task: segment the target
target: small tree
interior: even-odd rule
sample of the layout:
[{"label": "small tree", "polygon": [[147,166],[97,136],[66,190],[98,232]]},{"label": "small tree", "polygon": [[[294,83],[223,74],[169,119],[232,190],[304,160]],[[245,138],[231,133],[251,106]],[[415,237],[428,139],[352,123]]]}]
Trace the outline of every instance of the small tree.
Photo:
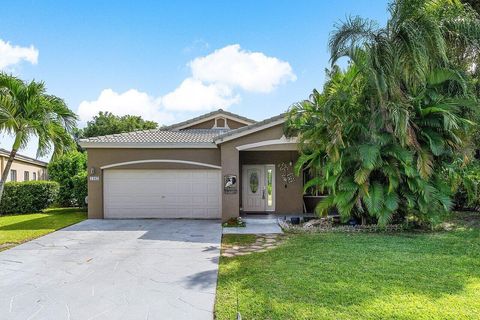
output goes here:
[{"label": "small tree", "polygon": [[86,128],[77,130],[76,136],[79,138],[84,138],[129,132],[133,131],[154,129],[159,126],[156,122],[144,120],[139,116],[128,115],[122,116],[117,116],[109,112],[99,112],[99,114],[93,118],[93,120],[88,122]]},{"label": "small tree", "polygon": [[12,164],[19,149],[25,147],[30,140],[36,137],[38,141],[37,157],[48,155],[53,146],[53,160],[67,150],[74,146],[73,139],[71,133],[76,123],[76,115],[67,106],[63,100],[55,96],[47,94],[44,83],[33,81],[27,83],[13,76],[0,72],[0,132],[14,136],[14,141],[11,152],[1,176],[0,185],[0,201],[3,194],[4,185]]},{"label": "small tree", "polygon": [[48,170],[50,178],[59,183],[60,187],[58,198],[59,204],[63,206],[74,206],[76,205],[83,206],[83,199],[78,199],[76,190],[81,190],[80,181],[76,177],[79,175],[86,174],[87,163],[86,161],[87,157],[86,153],[74,151],[73,152],[67,153],[50,162],[48,166]]}]

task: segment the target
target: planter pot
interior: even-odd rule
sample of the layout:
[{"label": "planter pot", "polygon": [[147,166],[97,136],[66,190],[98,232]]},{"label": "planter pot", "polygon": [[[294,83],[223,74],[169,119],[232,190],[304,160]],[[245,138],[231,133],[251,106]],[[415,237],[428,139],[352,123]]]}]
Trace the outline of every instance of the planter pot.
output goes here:
[{"label": "planter pot", "polygon": [[293,225],[299,225],[300,223],[300,217],[291,217],[290,220]]},{"label": "planter pot", "polygon": [[351,226],[356,226],[358,224],[356,219],[352,219],[354,218],[350,219],[347,223]]}]

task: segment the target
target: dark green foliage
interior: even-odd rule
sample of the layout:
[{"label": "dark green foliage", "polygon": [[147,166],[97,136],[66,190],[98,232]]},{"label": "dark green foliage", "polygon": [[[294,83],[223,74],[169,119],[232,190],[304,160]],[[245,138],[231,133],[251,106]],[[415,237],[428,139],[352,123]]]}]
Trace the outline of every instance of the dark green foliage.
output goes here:
[{"label": "dark green foliage", "polygon": [[[87,165],[86,161],[87,157],[86,153],[76,152],[71,152],[61,156],[49,163],[48,167],[49,177],[60,184],[60,190],[58,196],[58,204],[65,207],[74,206],[83,206],[84,201],[78,198],[81,195],[76,191],[82,189],[79,184],[82,178],[75,178],[77,175],[86,173],[86,169]],[[77,184],[77,188],[75,188],[74,179]]]},{"label": "dark green foliage", "polygon": [[[460,58],[453,53],[464,56],[466,49],[477,47],[480,37],[480,20],[477,14],[456,1],[444,0],[396,0],[390,7],[391,17],[384,28],[378,28],[376,24],[358,17],[352,18],[340,25],[332,35],[330,45],[333,65],[322,93],[314,91],[309,99],[292,106],[286,126],[287,134],[300,137],[301,156],[296,166],[298,174],[303,168],[311,171],[317,176],[308,186],[316,185],[320,190],[326,190],[330,195],[316,207],[319,214],[325,214],[330,207],[336,207],[345,221],[354,215],[363,219],[373,218],[382,226],[396,219],[413,218],[422,222],[437,223],[452,206],[451,195],[452,189],[443,173],[443,168],[459,157],[472,159],[472,133],[475,126],[472,115],[478,114],[478,104],[471,86],[472,74],[465,70],[472,64],[459,63]],[[342,56],[351,60],[346,70],[342,70],[334,63]]]},{"label": "dark green foliage", "polygon": [[460,159],[458,159],[453,162],[444,168],[445,178],[446,180],[450,181],[451,188],[454,193],[454,201],[456,209],[461,210],[480,210],[480,162],[478,159],[466,164]]},{"label": "dark green foliage", "polygon": [[94,120],[88,122],[86,128],[77,130],[76,134],[77,138],[84,138],[129,132],[133,131],[154,129],[158,127],[157,122],[143,120],[140,116],[127,115],[123,116],[117,116],[109,112],[101,112],[92,119]]},{"label": "dark green foliage", "polygon": [[480,14],[480,1],[478,0],[461,0],[462,3],[468,4],[476,11]]},{"label": "dark green foliage", "polygon": [[15,213],[19,214],[26,213],[32,213],[39,212],[49,207],[57,199],[59,188],[59,184],[52,181],[31,181],[27,182],[6,182],[4,192],[0,205],[0,214],[11,214]]},{"label": "dark green foliage", "polygon": [[85,199],[87,197],[88,193],[88,176],[86,171],[82,171],[76,175],[72,178],[73,186],[73,196],[76,204],[80,207],[84,207],[86,206]]}]

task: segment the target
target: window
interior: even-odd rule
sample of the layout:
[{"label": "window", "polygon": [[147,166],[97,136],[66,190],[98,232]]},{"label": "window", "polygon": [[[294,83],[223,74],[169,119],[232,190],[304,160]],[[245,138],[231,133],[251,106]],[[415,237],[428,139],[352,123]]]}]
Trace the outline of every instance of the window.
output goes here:
[{"label": "window", "polygon": [[253,170],[252,170],[250,174],[249,183],[251,193],[256,194],[257,192],[259,183],[257,171]]},{"label": "window", "polygon": [[26,171],[24,173],[24,181],[29,181],[29,173],[30,172]]},{"label": "window", "polygon": [[17,180],[17,171],[15,170],[11,170],[10,173],[10,181],[16,182]]},{"label": "window", "polygon": [[273,205],[273,180],[272,182],[273,174],[273,170],[274,169],[271,168],[267,169],[267,177],[266,175],[267,181],[267,205],[268,207],[272,207]]},{"label": "window", "polygon": [[36,173],[37,172],[33,172],[32,175],[32,180],[36,181],[37,180]]},{"label": "window", "polygon": [[230,127],[228,127],[226,118],[220,117],[219,118],[215,118],[215,123],[213,128],[224,128],[228,129]]}]

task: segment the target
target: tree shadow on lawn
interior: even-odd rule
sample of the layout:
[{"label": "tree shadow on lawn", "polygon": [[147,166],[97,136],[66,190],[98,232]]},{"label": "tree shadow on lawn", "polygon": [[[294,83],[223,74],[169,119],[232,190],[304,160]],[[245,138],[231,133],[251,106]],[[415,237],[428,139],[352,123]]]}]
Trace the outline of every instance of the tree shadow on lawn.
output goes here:
[{"label": "tree shadow on lawn", "polygon": [[235,305],[236,299],[230,292],[237,290],[245,313],[257,316],[268,310],[267,314],[275,314],[275,307],[299,308],[315,310],[314,314],[321,310],[335,312],[341,309],[352,309],[380,298],[386,299],[393,295],[409,297],[420,295],[434,301],[448,295],[461,294],[472,281],[480,282],[480,230],[468,230],[461,232],[426,234],[399,234],[395,235],[375,234],[319,234],[295,236],[283,246],[261,255],[257,254],[230,259],[223,258],[220,270],[218,302],[223,298]]}]

